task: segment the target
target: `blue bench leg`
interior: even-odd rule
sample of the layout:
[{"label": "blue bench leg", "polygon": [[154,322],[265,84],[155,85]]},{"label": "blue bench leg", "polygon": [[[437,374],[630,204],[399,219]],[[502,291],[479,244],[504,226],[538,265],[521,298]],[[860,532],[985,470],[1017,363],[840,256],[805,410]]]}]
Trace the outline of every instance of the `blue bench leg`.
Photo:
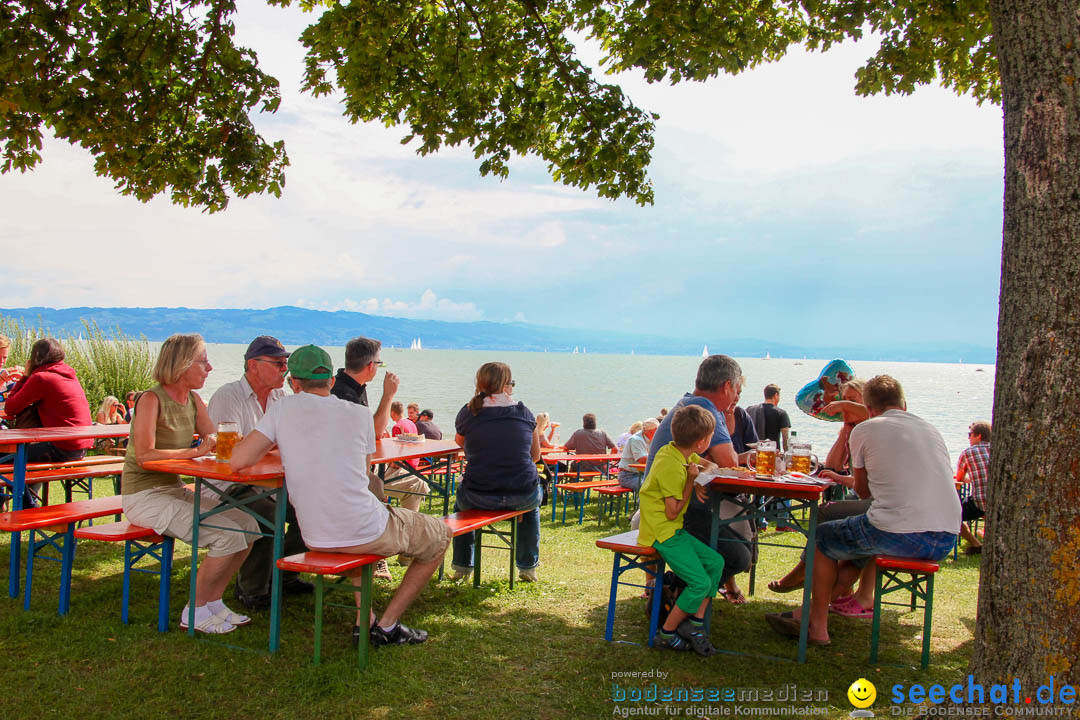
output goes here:
[{"label": "blue bench leg", "polygon": [[613,627],[617,595],[618,580],[620,576],[620,564],[621,554],[615,551],[613,561],[613,567],[611,579],[608,610],[605,631],[605,640],[609,642],[613,641]]},{"label": "blue bench leg", "polygon": [[168,631],[169,624],[171,589],[171,577],[173,561],[174,543],[174,537],[164,537],[161,546],[161,552],[159,586],[158,631],[163,633]]},{"label": "blue bench leg", "polygon": [[659,616],[663,593],[663,578],[665,569],[665,565],[662,559],[658,556],[656,561],[652,599],[652,605],[650,615],[650,622],[648,639],[647,643],[651,648],[654,644],[655,636],[659,628]]},{"label": "blue bench leg", "polygon": [[[32,530],[27,533],[25,584],[23,595],[24,599],[23,608],[27,612],[30,608],[32,589],[34,558],[35,560],[37,540],[36,535],[42,531]],[[17,569],[13,573],[17,575]]]}]

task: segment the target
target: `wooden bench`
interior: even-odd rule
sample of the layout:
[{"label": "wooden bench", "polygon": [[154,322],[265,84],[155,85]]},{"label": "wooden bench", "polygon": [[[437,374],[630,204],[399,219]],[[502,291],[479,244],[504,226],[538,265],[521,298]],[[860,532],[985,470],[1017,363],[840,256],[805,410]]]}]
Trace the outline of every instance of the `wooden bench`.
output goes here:
[{"label": "wooden bench", "polygon": [[629,518],[630,515],[630,497],[635,494],[632,489],[618,485],[613,486],[596,487],[598,510],[598,526],[602,525],[603,517],[611,515],[611,506],[614,505],[616,526],[620,523],[622,509],[624,504]]},{"label": "wooden bench", "polygon": [[620,585],[631,587],[648,589],[648,585],[642,585],[621,580],[621,575],[629,570],[640,569],[653,578],[654,582],[649,617],[649,626],[647,644],[652,647],[659,624],[659,615],[665,566],[662,558],[653,547],[637,545],[638,530],[632,530],[621,534],[597,540],[597,547],[613,551],[614,557],[605,632],[605,641],[613,642],[613,627],[617,596],[617,590]]},{"label": "wooden bench", "polygon": [[[28,532],[25,590],[23,607],[26,611],[30,608],[34,561],[41,551],[49,546],[58,552],[59,558],[41,554],[40,558],[61,562],[60,594],[58,611],[60,615],[66,614],[70,607],[71,576],[76,540],[74,533],[76,524],[82,521],[109,515],[118,515],[122,510],[122,496],[110,496],[60,504],[0,513],[0,531],[13,533]],[[19,573],[17,553],[15,562],[8,572]],[[17,597],[17,586],[11,597]]]},{"label": "wooden bench", "polygon": [[[882,605],[894,605],[908,607],[912,611],[922,608],[924,613],[923,621],[921,669],[927,669],[929,662],[934,574],[940,569],[937,562],[890,556],[876,556],[875,563],[877,568],[871,637],[870,662],[877,663]],[[907,591],[911,594],[909,602],[889,602],[881,600],[883,596],[896,591]],[[923,605],[917,604],[920,599]]]},{"label": "wooden bench", "polygon": [[[169,625],[169,614],[172,564],[174,547],[174,538],[157,534],[152,529],[135,525],[126,520],[105,525],[80,528],[74,531],[75,538],[109,542],[124,542],[124,563],[121,620],[126,625],[129,621],[130,579],[133,572],[155,574],[159,577],[158,632],[167,632]],[[157,561],[157,569],[133,567],[139,560],[148,556]]]},{"label": "wooden bench", "polygon": [[[46,463],[35,463],[28,466],[25,480],[26,486],[45,484],[58,481],[64,483],[65,493],[65,502],[72,502],[73,493],[76,489],[86,494],[88,499],[93,497],[92,479],[111,476],[119,477],[123,473],[124,460],[113,457],[107,458],[103,463],[95,457],[85,459],[95,461],[84,465],[79,461],[52,464]],[[13,471],[0,469],[0,482],[6,491],[0,499],[12,497],[14,482],[3,474],[9,475]],[[47,503],[48,498],[47,486],[42,499]],[[119,494],[119,482],[114,484],[114,491]]]},{"label": "wooden bench", "polygon": [[[600,478],[600,479],[566,483],[558,483],[554,486],[556,490],[553,502],[552,520],[554,523],[558,492],[562,492],[562,524],[566,522],[567,495],[573,495],[575,499],[575,504],[579,509],[579,525],[583,523],[584,509],[587,502],[589,491],[595,488],[618,486],[617,480],[612,478]],[[582,472],[581,477],[594,476],[601,476],[599,472],[592,473],[588,472]]]},{"label": "wooden bench", "polygon": [[[315,551],[309,551],[279,559],[276,566],[284,571],[309,573],[315,576],[315,617],[313,663],[319,665],[321,660],[323,613],[325,605],[357,610],[356,605],[325,602],[325,589],[336,588],[355,591],[355,585],[345,585],[345,580],[359,572],[361,576],[359,613],[361,617],[369,617],[371,608],[374,564],[386,557],[377,555],[361,555]],[[530,511],[522,510],[466,510],[441,518],[450,527],[454,537],[470,532],[479,532],[481,536],[475,546],[474,586],[479,587],[482,552],[482,535],[487,534],[496,535],[506,542],[510,555],[510,588],[514,585],[514,561],[516,549],[516,519]],[[358,645],[358,666],[363,669],[368,663],[369,635],[361,632]],[[499,531],[490,527],[502,521],[511,521],[510,531]],[[340,576],[335,582],[328,585],[323,581],[326,575]]]}]

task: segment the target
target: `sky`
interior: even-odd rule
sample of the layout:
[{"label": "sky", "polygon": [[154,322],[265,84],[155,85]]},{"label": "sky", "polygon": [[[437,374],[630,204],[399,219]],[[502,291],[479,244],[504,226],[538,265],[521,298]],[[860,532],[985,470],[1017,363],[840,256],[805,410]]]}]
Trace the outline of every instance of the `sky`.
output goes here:
[{"label": "sky", "polygon": [[268,140],[284,139],[290,160],[283,197],[233,199],[227,211],[211,215],[171,205],[166,196],[144,203],[117,194],[108,180],[94,176],[91,156],[65,142],[48,140],[42,164],[32,173],[0,175],[0,237],[10,271],[0,287],[0,307],[179,306],[202,308],[260,308],[284,305],[443,320],[521,321],[566,327],[596,327],[686,338],[771,337],[793,344],[957,343],[993,346],[996,341],[1002,223],[1003,159],[1001,110],[932,86],[908,96],[862,98],[853,94],[854,71],[875,49],[873,41],[846,44],[821,55],[794,50],[783,60],[737,76],[672,86],[647,83],[632,72],[614,78],[639,107],[658,113],[651,177],[657,201],[646,208],[556,184],[536,157],[513,159],[509,179],[481,178],[470,148],[450,148],[424,158],[399,143],[407,129],[349,123],[341,114],[340,97],[313,98],[299,92],[304,52],[296,38],[313,15],[242,0],[236,20],[238,43],[257,50],[262,67],[281,81],[283,102],[277,115],[256,115],[256,126]]}]

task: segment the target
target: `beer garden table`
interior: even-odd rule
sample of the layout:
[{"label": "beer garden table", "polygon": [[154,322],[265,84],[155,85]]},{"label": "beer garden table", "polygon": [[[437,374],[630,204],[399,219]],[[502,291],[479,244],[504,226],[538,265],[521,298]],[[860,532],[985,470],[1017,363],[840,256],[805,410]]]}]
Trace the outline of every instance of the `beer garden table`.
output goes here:
[{"label": "beer garden table", "polygon": [[[463,449],[454,440],[434,440],[428,439],[418,442],[410,442],[389,438],[382,438],[377,441],[376,451],[368,459],[370,463],[380,465],[379,476],[385,479],[386,470],[393,465],[402,469],[408,474],[425,481],[443,498],[443,516],[449,515],[450,480],[452,463],[458,452]],[[420,458],[433,458],[433,467],[431,474],[422,474],[408,462]],[[444,463],[443,480],[441,484],[437,479],[438,475],[434,460],[443,457]]]},{"label": "beer garden table", "polygon": [[[43,428],[9,429],[0,431],[0,464],[12,463],[11,478],[3,478],[12,491],[12,510],[23,510],[23,500],[26,483],[28,445],[33,443],[91,439],[128,437],[129,424],[105,425],[95,425],[86,426],[67,426]],[[9,574],[9,597],[18,598],[20,579],[21,533],[16,532],[11,534]]]}]

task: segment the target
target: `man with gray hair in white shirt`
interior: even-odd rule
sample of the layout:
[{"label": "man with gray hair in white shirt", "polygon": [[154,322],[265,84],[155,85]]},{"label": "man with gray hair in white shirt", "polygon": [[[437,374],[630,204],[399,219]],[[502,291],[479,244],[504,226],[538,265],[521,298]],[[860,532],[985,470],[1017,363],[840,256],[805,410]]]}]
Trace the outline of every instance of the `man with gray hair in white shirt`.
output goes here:
[{"label": "man with gray hair in white shirt", "polygon": [[[245,373],[240,379],[222,386],[212,396],[208,405],[208,413],[215,424],[222,422],[236,422],[242,435],[249,434],[271,405],[285,396],[283,388],[289,354],[278,340],[270,336],[260,336],[250,343],[245,354]],[[235,593],[238,601],[249,610],[268,610],[271,602],[270,585],[274,564],[272,537],[261,537],[255,541],[247,558],[237,574]],[[285,556],[306,551],[292,506],[287,509],[287,527],[284,539]],[[217,488],[235,498],[240,499],[257,494],[259,490],[243,483],[206,480]],[[314,592],[311,583],[301,580],[297,573],[284,573],[282,589],[286,594],[304,594]],[[275,501],[265,498],[248,504],[251,508],[266,518],[274,518]],[[218,501],[212,490],[206,496]]]}]

